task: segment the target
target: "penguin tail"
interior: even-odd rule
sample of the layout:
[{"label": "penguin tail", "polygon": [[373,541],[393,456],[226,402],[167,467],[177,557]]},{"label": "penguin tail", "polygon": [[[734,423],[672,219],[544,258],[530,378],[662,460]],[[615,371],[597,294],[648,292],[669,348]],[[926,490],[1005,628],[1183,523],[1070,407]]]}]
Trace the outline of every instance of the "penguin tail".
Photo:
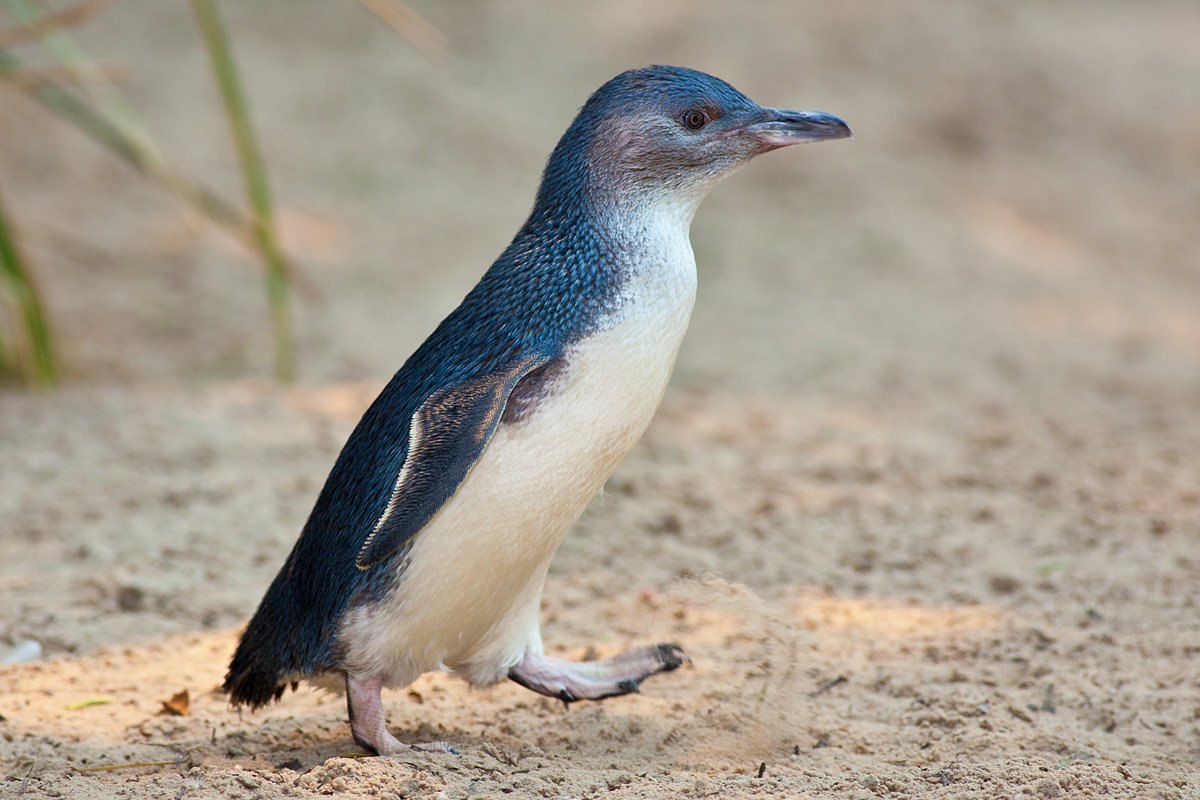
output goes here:
[{"label": "penguin tail", "polygon": [[222,686],[223,691],[229,696],[231,704],[235,707],[248,706],[254,710],[280,699],[289,684],[294,690],[298,685],[298,679],[289,681],[277,672],[272,670],[257,668],[252,664],[240,664],[236,655]]},{"label": "penguin tail", "polygon": [[314,655],[306,645],[293,590],[282,571],[272,585],[244,631],[231,661],[222,688],[235,707],[247,706],[256,709],[280,699],[289,685],[295,690],[300,679],[318,671]]}]

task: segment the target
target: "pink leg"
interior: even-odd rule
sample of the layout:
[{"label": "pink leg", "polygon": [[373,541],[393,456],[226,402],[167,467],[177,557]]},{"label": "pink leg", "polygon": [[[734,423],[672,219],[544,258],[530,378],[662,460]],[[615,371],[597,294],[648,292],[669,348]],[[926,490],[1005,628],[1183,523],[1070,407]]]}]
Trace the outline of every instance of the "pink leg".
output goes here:
[{"label": "pink leg", "polygon": [[452,746],[445,742],[422,743],[411,745],[399,741],[388,730],[381,700],[382,677],[360,679],[347,675],[346,680],[347,705],[352,734],[355,742],[372,753],[383,756],[414,750],[437,752],[456,753]]},{"label": "pink leg", "polygon": [[510,679],[536,692],[560,699],[567,703],[581,699],[597,700],[639,691],[640,682],[651,675],[676,669],[690,660],[676,644],[661,644],[635,648],[608,659],[586,662],[571,662],[538,654],[527,654],[521,663],[508,672]]}]

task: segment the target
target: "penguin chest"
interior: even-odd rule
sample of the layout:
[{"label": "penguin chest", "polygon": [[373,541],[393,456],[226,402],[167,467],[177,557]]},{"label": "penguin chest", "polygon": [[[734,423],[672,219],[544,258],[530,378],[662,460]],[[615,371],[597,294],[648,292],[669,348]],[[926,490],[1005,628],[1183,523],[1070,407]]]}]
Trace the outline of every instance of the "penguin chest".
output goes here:
[{"label": "penguin chest", "polygon": [[[566,533],[645,430],[663,396],[691,312],[695,291],[694,263],[688,247],[687,260],[649,280],[632,279],[611,313],[565,351],[563,361],[516,416],[503,423],[457,492],[414,539],[391,597],[376,606],[352,611],[344,630],[355,668],[401,676],[444,666],[467,665],[474,672],[481,661],[504,671],[516,663],[527,646],[537,646],[537,618],[541,589],[550,560]],[[402,663],[384,668],[390,659]]]},{"label": "penguin chest", "polygon": [[695,271],[689,246],[685,258],[630,280],[611,313],[565,351],[561,365],[537,388],[527,407],[500,428],[460,490],[462,514],[479,514],[491,523],[463,526],[463,534],[484,554],[479,566],[487,571],[500,563],[515,576],[544,568],[566,532],[645,431],[663,396],[689,320],[695,295]]},{"label": "penguin chest", "polygon": [[692,292],[682,292],[671,302],[646,302],[642,297],[625,303],[602,328],[576,342],[566,353],[561,375],[551,379],[531,409],[507,425],[502,425],[493,444],[497,465],[531,479],[513,488],[513,494],[528,494],[527,503],[546,496],[547,502],[572,508],[576,516],[599,489],[646,429],[663,397],[691,310]]}]

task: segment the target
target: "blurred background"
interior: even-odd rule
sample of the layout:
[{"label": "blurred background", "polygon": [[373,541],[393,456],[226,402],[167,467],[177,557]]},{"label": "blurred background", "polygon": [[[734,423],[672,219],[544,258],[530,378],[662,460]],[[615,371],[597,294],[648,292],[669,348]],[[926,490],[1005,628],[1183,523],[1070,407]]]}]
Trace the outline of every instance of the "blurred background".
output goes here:
[{"label": "blurred background", "polygon": [[[483,740],[519,752],[574,753],[576,789],[623,773],[609,761],[614,743],[665,776],[659,797],[706,779],[733,798],[763,760],[779,793],[890,791],[977,797],[980,785],[1052,798],[1085,786],[1128,797],[1133,773],[1153,796],[1182,797],[1195,783],[1200,693],[1194,670],[1200,495],[1200,5],[1195,0],[654,2],[295,0],[81,3],[95,13],[69,30],[152,136],[163,163],[218,195],[235,224],[218,224],[132,168],[36,95],[48,77],[83,98],[63,60],[71,48],[14,34],[32,9],[71,10],[75,4],[0,1],[0,192],[8,225],[43,301],[60,367],[56,391],[27,389],[18,276],[5,272],[0,321],[11,367],[0,397],[0,645],[36,639],[45,654],[81,657],[0,674],[0,692],[33,699],[0,707],[29,762],[64,772],[73,754],[152,761],[138,729],[207,755],[206,781],[257,753],[315,770],[348,746],[340,703],[304,692],[264,716],[239,718],[213,693],[236,633],[289,549],[345,437],[380,386],[471,287],[525,219],[546,157],[588,94],[618,71],[657,62],[711,71],[765,105],[835,112],[854,127],[855,139],[767,154],[718,187],[696,215],[692,236],[701,278],[695,312],[661,415],[559,552],[545,593],[545,635],[552,652],[570,656],[658,639],[682,641],[697,667],[632,699],[573,711],[569,721],[510,687],[474,694],[436,677],[390,699],[395,728],[449,739],[477,757]],[[195,10],[219,8],[271,191],[270,226],[289,265],[297,386],[279,382],[261,239],[254,238],[227,106]],[[120,701],[87,718],[64,711],[63,693],[78,689]],[[167,724],[155,714],[178,685],[193,686],[193,715]],[[129,644],[119,657],[88,655],[111,644]]]},{"label": "blurred background", "polygon": [[[1035,348],[1041,363],[1099,369],[1114,354],[1172,372],[1195,368],[1200,349],[1196,220],[1200,206],[1200,68],[1193,45],[1200,9],[1183,0],[1148,3],[761,3],[748,6],[698,2],[568,4],[468,2],[414,6],[445,39],[430,58],[355,2],[226,3],[222,8],[274,195],[278,228],[294,268],[298,376],[304,382],[384,379],[452,307],[508,241],[527,213],[546,156],[587,94],[621,69],[657,62],[678,63],[718,74],[766,105],[829,110],[853,123],[854,142],[775,154],[753,164],[706,201],[693,228],[702,288],[677,377],[686,386],[859,389],[864,372],[899,370],[916,383],[967,380],[961,366],[1001,370]],[[254,255],[8,81],[0,108],[0,187],[50,314],[67,382],[95,384],[269,377],[272,349],[261,267]],[[244,208],[238,164],[204,44],[186,5],[121,0],[74,31],[84,51],[107,68],[171,163]],[[35,43],[12,49],[34,68],[54,65]]]}]

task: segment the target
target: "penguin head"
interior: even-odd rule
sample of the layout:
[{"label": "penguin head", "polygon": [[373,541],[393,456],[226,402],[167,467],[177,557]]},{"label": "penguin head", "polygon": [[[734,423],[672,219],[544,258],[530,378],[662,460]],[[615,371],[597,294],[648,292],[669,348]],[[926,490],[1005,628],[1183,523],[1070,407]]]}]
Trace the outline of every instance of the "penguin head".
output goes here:
[{"label": "penguin head", "polygon": [[668,66],[653,66],[623,72],[600,87],[588,100],[550,157],[543,183],[543,196],[564,186],[597,202],[621,205],[646,201],[650,198],[680,201],[693,208],[715,183],[757,155],[788,145],[852,136],[849,126],[836,116],[820,112],[783,110],[761,106],[719,78],[691,69]]}]

